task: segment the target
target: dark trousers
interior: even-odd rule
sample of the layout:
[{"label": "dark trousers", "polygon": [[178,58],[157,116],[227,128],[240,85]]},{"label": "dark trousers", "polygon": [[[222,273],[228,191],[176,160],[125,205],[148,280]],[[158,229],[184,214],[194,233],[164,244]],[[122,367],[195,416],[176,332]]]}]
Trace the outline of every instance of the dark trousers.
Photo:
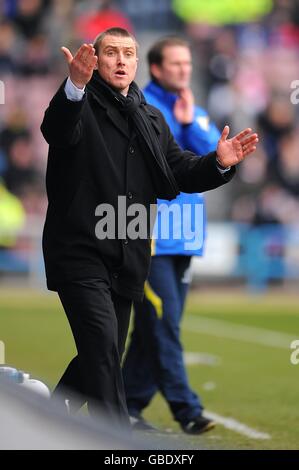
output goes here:
[{"label": "dark trousers", "polygon": [[153,256],[150,273],[145,289],[145,297],[143,302],[134,304],[135,314],[134,328],[124,363],[123,370],[128,409],[131,416],[139,415],[150,402],[157,391],[161,392],[168,403],[175,419],[184,424],[201,414],[203,407],[198,396],[194,393],[189,384],[183,358],[183,350],[180,340],[180,326],[190,279],[188,273],[191,256]]},{"label": "dark trousers", "polygon": [[[96,416],[98,411],[103,412],[108,419],[117,424],[128,425],[128,417],[122,376],[120,364],[124,348],[130,319],[131,301],[116,294],[112,291],[106,281],[99,279],[86,280],[67,283],[59,288],[58,293],[72,330],[78,354],[70,363],[59,382],[53,394],[61,399],[69,399],[71,407],[73,402],[79,409],[87,400],[90,416]],[[74,402],[74,395],[78,396]]]}]

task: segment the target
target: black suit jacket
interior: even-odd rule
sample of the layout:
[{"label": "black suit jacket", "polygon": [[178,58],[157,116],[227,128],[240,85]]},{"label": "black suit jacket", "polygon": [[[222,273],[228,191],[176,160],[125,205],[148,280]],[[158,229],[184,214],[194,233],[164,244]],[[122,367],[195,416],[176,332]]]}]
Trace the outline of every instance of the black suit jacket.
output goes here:
[{"label": "black suit jacket", "polygon": [[[49,202],[43,236],[43,246],[48,288],[56,291],[60,284],[72,280],[97,277],[108,279],[116,293],[135,300],[142,300],[144,282],[148,274],[150,261],[150,233],[146,239],[128,240],[118,238],[99,240],[95,233],[96,224],[99,219],[95,214],[96,207],[100,204],[110,204],[117,214],[118,196],[126,197],[127,207],[135,203],[143,204],[147,208],[156,202],[156,198],[172,199],[175,195],[165,172],[153,157],[122,114],[104,98],[100,99],[87,90],[82,101],[74,102],[67,99],[64,89],[65,81],[52,99],[45,114],[41,129],[49,147],[46,183]],[[188,192],[203,192],[222,185],[231,179],[234,169],[222,175],[216,167],[215,153],[199,158],[191,152],[181,150],[174,140],[167,124],[159,110],[147,104],[146,109],[170,168],[181,191]]]}]

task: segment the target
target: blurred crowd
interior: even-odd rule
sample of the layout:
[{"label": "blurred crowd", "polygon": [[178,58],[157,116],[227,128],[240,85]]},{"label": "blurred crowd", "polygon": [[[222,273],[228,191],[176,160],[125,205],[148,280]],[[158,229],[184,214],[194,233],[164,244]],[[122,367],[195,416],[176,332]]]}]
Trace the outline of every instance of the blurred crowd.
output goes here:
[{"label": "blurred crowd", "polygon": [[[207,107],[212,118],[221,129],[224,124],[230,124],[233,133],[249,126],[259,131],[261,143],[257,152],[241,165],[232,187],[230,220],[252,224],[293,224],[299,220],[299,158],[298,105],[291,102],[292,82],[299,78],[299,0],[273,0],[269,12],[247,23],[227,24],[210,24],[183,20],[174,14],[173,1],[127,0],[112,1],[103,0],[1,0],[0,5],[0,79],[4,85],[5,103],[0,105],[0,247],[15,243],[14,236],[10,239],[1,232],[6,225],[14,228],[43,219],[46,208],[46,202],[44,178],[48,145],[43,141],[39,128],[43,114],[55,90],[67,73],[60,49],[62,44],[74,51],[83,42],[91,42],[99,31],[115,25],[127,28],[138,36],[147,31],[154,31],[160,36],[169,33],[179,33],[189,38],[194,50],[197,102]],[[205,2],[197,0],[198,5]]]}]

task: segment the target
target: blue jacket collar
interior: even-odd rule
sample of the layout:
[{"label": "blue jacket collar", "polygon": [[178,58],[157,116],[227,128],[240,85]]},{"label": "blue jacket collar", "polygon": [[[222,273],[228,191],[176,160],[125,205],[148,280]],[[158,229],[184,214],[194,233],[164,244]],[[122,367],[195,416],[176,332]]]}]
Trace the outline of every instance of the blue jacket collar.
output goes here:
[{"label": "blue jacket collar", "polygon": [[174,105],[178,97],[176,94],[168,91],[162,87],[156,82],[155,81],[151,81],[145,88],[144,90],[152,94],[163,101],[164,104],[168,105],[172,108]]}]

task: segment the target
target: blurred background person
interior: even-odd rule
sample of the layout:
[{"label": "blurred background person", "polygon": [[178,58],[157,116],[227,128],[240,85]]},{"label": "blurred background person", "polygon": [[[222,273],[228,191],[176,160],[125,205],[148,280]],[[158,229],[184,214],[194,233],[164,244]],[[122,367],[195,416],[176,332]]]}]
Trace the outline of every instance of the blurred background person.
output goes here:
[{"label": "blurred background person", "polygon": [[[183,358],[183,350],[180,338],[180,326],[186,297],[191,280],[190,262],[193,255],[201,256],[203,252],[203,243],[205,228],[205,212],[204,197],[200,194],[191,194],[181,193],[174,201],[158,200],[158,217],[153,243],[151,268],[148,280],[145,286],[145,300],[141,303],[135,303],[135,319],[134,328],[123,369],[128,408],[133,426],[137,429],[151,430],[151,425],[143,419],[142,412],[158,390],[163,394],[175,419],[186,433],[199,434],[212,428],[215,423],[202,415],[203,407],[200,399],[189,385]],[[176,37],[169,37],[156,42],[151,48],[148,54],[148,63],[152,81],[145,87],[144,92],[147,102],[157,107],[163,114],[176,140],[184,150],[191,150],[197,155],[203,155],[216,149],[220,134],[204,109],[194,104],[194,97],[190,87],[192,68],[192,60],[190,47],[186,40]],[[178,214],[174,209],[172,230],[166,239],[159,232],[163,232],[163,210],[172,211],[175,206],[181,209]],[[196,219],[200,218],[196,208],[200,208],[201,219],[200,233],[195,229]],[[184,211],[188,205],[190,210],[186,218]],[[181,234],[178,240],[176,236],[178,230]],[[190,233],[195,234],[191,240]]]},{"label": "blurred background person", "polygon": [[77,34],[84,42],[91,43],[96,36],[102,31],[104,31],[116,25],[133,33],[134,29],[132,23],[127,15],[117,7],[113,1],[109,0],[96,0],[94,3],[96,10],[92,7],[89,11],[83,3],[81,15],[77,19],[75,23],[75,29]]}]

